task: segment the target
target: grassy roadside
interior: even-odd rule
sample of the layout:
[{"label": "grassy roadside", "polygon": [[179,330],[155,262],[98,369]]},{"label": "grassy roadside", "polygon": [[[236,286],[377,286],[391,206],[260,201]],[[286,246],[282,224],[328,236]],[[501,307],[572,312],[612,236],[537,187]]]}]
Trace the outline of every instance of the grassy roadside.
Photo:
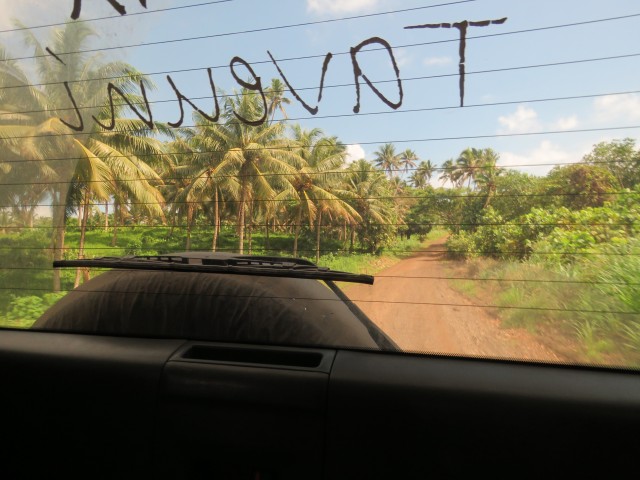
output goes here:
[{"label": "grassy roadside", "polygon": [[397,263],[402,260],[415,254],[415,251],[426,248],[431,244],[447,235],[447,232],[443,230],[432,230],[422,242],[415,235],[412,239],[399,240],[390,248],[381,255],[363,254],[334,255],[332,254],[321,256],[318,264],[336,270],[373,275]]},{"label": "grassy roadside", "polygon": [[[390,250],[379,256],[361,254],[328,258],[323,263],[323,256],[320,260],[319,265],[328,267],[334,270],[338,270],[362,274],[375,275],[379,272],[392,266],[404,259],[414,255],[417,250],[425,249],[433,243],[447,236],[448,232],[445,230],[433,229],[426,237],[423,242],[416,238],[409,240],[398,241]],[[344,282],[336,282],[339,287],[345,292],[355,284]]]},{"label": "grassy roadside", "polygon": [[[37,231],[19,235],[5,235],[0,244],[0,264],[5,267],[0,272],[0,280],[6,287],[0,294],[0,325],[12,328],[28,328],[48,308],[61,298],[65,293],[51,293],[51,260],[42,247],[48,240],[41,232]],[[97,229],[87,233],[86,255],[90,257],[164,253],[169,252],[184,251],[184,232],[170,232],[170,228],[155,229],[126,229],[119,233],[117,247],[111,247],[112,233]],[[433,231],[422,243],[417,237],[397,241],[390,249],[381,255],[356,253],[350,254],[329,254],[321,256],[319,265],[346,272],[374,274],[398,262],[446,234],[444,231]],[[265,244],[262,235],[254,235],[254,254],[274,255],[274,250],[284,255],[290,255],[291,235],[271,235],[270,242],[271,250],[260,250],[259,246]],[[210,232],[202,230],[192,233],[192,250],[210,250]],[[62,289],[69,290],[73,288],[75,269],[66,269],[62,271]],[[221,250],[235,250],[232,238],[227,238],[220,245]],[[78,244],[78,233],[71,231],[67,236],[68,245]],[[77,251],[68,250],[67,258],[77,258]],[[332,244],[329,248],[340,249]]]},{"label": "grassy roadside", "polygon": [[[490,312],[499,319],[504,328],[523,328],[535,335],[541,342],[571,361],[593,364],[640,366],[640,338],[636,312],[617,298],[617,291],[607,291],[609,287],[593,277],[593,272],[604,273],[606,267],[584,264],[555,270],[540,263],[527,262],[501,261],[483,258],[465,262],[461,261],[450,262],[447,268],[450,276],[465,279],[448,281],[452,287],[476,303],[496,305]],[[610,259],[608,269],[614,268]],[[621,259],[628,263],[630,259]]]}]

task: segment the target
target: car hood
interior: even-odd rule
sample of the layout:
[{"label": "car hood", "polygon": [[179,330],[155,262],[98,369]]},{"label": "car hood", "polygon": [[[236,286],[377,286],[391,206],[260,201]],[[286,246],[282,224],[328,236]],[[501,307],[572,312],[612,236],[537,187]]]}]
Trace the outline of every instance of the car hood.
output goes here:
[{"label": "car hood", "polygon": [[69,293],[39,318],[32,327],[36,329],[100,334],[183,338],[212,341],[340,347],[379,348],[365,326],[327,286],[315,280],[188,272],[113,270],[101,274]]}]

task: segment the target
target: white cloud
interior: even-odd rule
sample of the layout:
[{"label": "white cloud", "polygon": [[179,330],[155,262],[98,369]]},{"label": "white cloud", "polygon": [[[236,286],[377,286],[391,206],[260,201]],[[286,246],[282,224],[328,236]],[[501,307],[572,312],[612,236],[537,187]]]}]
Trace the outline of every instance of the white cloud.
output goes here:
[{"label": "white cloud", "polygon": [[378,0],[307,0],[307,10],[313,13],[320,14],[341,14],[369,10],[377,5]]},{"label": "white cloud", "polygon": [[346,149],[347,153],[346,161],[347,165],[352,163],[357,160],[365,158],[366,155],[364,149],[358,144],[350,144],[352,145],[347,145]]},{"label": "white cloud", "polygon": [[497,119],[503,128],[499,129],[499,133],[503,134],[508,133],[522,133],[534,131],[540,128],[540,124],[537,113],[534,109],[521,105],[519,105],[514,113],[505,116],[501,116]]},{"label": "white cloud", "polygon": [[524,153],[517,153],[506,151],[500,152],[500,159],[498,163],[501,166],[513,167],[518,170],[537,175],[546,175],[556,164],[572,163],[580,161],[588,149],[567,150],[545,139],[534,149]]},{"label": "white cloud", "polygon": [[551,124],[551,128],[555,130],[568,130],[573,129],[577,127],[579,123],[576,114],[568,117],[562,117],[557,120]]},{"label": "white cloud", "polygon": [[410,64],[412,60],[411,55],[407,51],[407,50],[403,48],[394,49],[393,53],[397,64],[399,68],[401,68]]},{"label": "white cloud", "polygon": [[439,66],[443,65],[450,64],[452,61],[451,57],[444,56],[440,56],[438,57],[428,57],[423,60],[423,64],[427,66]]},{"label": "white cloud", "polygon": [[625,94],[623,95],[609,95],[598,98],[594,101],[595,119],[601,122],[624,121],[635,121],[640,119],[640,95],[632,94]]}]

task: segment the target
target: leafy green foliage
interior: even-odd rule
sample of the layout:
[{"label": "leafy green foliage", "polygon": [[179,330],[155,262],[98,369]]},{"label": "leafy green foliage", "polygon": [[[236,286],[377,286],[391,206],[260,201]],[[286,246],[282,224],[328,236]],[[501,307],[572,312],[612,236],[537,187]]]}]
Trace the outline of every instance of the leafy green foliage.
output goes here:
[{"label": "leafy green foliage", "polygon": [[48,293],[43,296],[27,295],[29,296],[15,296],[9,305],[8,310],[4,318],[0,317],[0,326],[5,326],[19,328],[29,328],[45,311],[59,300],[65,293],[57,292],[59,293]]},{"label": "leafy green foliage", "polygon": [[594,165],[598,165],[606,169],[617,179],[621,186],[627,188],[631,188],[640,183],[640,149],[635,149],[635,140],[630,138],[626,138],[621,140],[615,140],[608,142],[601,142],[595,145],[592,151],[583,157],[583,161]]},{"label": "leafy green foliage", "polygon": [[577,164],[554,168],[545,179],[544,193],[548,196],[555,206],[564,206],[571,209],[578,210],[590,207],[600,207],[607,201],[611,201],[614,197],[609,193],[620,191],[620,183],[610,171],[600,166]]}]

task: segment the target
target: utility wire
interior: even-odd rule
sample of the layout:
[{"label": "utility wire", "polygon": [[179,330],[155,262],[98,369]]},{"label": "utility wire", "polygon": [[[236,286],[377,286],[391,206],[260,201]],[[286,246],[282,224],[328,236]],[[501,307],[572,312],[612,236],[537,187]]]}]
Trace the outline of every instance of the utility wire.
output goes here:
[{"label": "utility wire", "polygon": [[[498,36],[527,33],[552,29],[571,27],[596,23],[626,19],[640,16],[640,13],[635,14],[564,24],[506,32],[491,34],[468,36],[467,40],[487,38]],[[144,75],[149,76],[163,75],[175,73],[183,73],[204,70],[207,68],[217,69],[228,68],[227,64],[223,65],[208,66],[152,72]],[[408,48],[438,44],[456,42],[460,39],[453,39],[405,44],[398,45],[394,48]],[[292,57],[277,59],[280,63],[285,62],[321,58],[325,57],[326,53],[320,54]],[[0,90],[8,88],[24,88],[36,86],[45,86],[50,85],[63,84],[63,82],[45,82],[25,85],[0,87]],[[111,76],[80,80],[73,80],[68,83],[75,83],[88,81],[105,80],[112,80],[122,78],[126,78],[126,76]],[[267,64],[273,63],[270,59],[247,62],[252,65]],[[339,56],[350,55],[350,51],[333,53],[334,56]],[[383,50],[383,47],[367,49],[363,53]],[[307,87],[299,90],[309,89],[314,87]],[[24,57],[23,59],[35,58],[33,57]]]},{"label": "utility wire", "polygon": [[[330,19],[305,22],[237,31],[165,40],[117,46],[96,48],[64,52],[55,52],[58,56],[99,52],[142,47],[180,43],[194,41],[254,33],[271,31],[330,23],[402,13],[410,12],[439,7],[449,6],[473,2],[476,0],[460,0],[451,2],[388,11]],[[48,57],[46,54],[21,57],[17,57],[0,60],[6,62]]]},{"label": "utility wire", "polygon": [[[17,182],[0,182],[0,187],[12,187],[26,185],[71,185],[75,183],[90,184],[101,184],[110,185],[116,183],[124,183],[145,181],[150,182],[158,182],[159,187],[172,186],[174,181],[190,181],[207,176],[209,168],[207,171],[199,175],[189,176],[170,176],[123,178],[113,178],[102,180],[83,180],[79,182],[59,180]],[[478,170],[483,171],[502,170],[513,168],[548,167],[572,165],[617,165],[625,163],[619,160],[595,160],[591,161],[540,163],[520,163],[509,165],[465,166],[465,170]],[[288,173],[278,172],[250,173],[242,176],[243,178],[264,177],[289,177],[348,176],[361,173],[367,173],[371,170],[360,170],[345,168],[341,170],[328,170],[324,172],[294,172]],[[421,169],[421,166],[405,168],[395,168],[380,170],[373,170],[374,174],[394,173],[392,174],[415,172]],[[581,196],[603,195],[600,193],[577,192],[577,193],[512,194],[519,196],[556,196],[560,195]],[[25,163],[38,163],[62,160],[71,160],[70,158],[63,159],[56,158],[44,160],[8,160],[0,163],[0,164]],[[114,155],[107,157],[110,159],[135,157],[136,159],[149,156],[167,156],[184,153],[170,153],[142,155]],[[453,172],[460,169],[458,165],[450,167],[432,167],[431,172]],[[238,175],[228,174],[216,174],[209,177],[215,183],[226,178],[238,178]],[[391,198],[423,198],[419,195],[407,196],[397,195]],[[606,195],[623,195],[630,192],[607,192]],[[203,155],[210,152],[205,151],[191,154],[192,155]],[[485,195],[485,192],[478,192],[474,197]],[[84,160],[84,158],[79,157],[72,160]]]},{"label": "utility wire", "polygon": [[[574,193],[563,192],[555,193],[528,193],[496,194],[492,195],[492,199],[499,198],[544,197],[582,197],[601,196],[626,195],[637,195],[639,192],[630,191],[623,191],[600,193],[584,193],[580,192]],[[341,200],[398,200],[402,199],[413,200],[419,200],[426,197],[406,195],[387,195],[383,196],[374,196],[341,198]],[[18,204],[10,204],[0,205],[0,208],[33,207],[57,207],[68,206],[67,203],[48,204],[42,203],[22,203]],[[482,199],[486,199],[487,194],[452,194],[442,195],[438,194],[436,198],[441,199],[447,198]],[[167,201],[166,203],[173,205],[188,205],[192,204],[201,205],[212,205],[216,202],[212,200],[194,201]],[[275,199],[259,198],[252,201],[256,203],[265,203],[269,202],[278,203],[285,203],[297,200],[293,197],[283,200]],[[129,202],[123,206],[148,205],[157,205],[161,202]],[[231,204],[240,203],[240,200],[220,200],[218,204]],[[321,198],[308,198],[309,201],[326,200]],[[99,204],[102,202],[95,202]]]},{"label": "utility wire", "polygon": [[[234,0],[217,0],[194,4],[151,10],[147,10],[139,12],[126,13],[128,17],[151,14],[163,12],[181,10],[205,6],[209,6],[215,4],[228,3]],[[10,29],[0,30],[0,34],[29,30],[33,30],[58,26],[62,26],[67,24],[70,22],[66,21],[64,22],[54,23],[32,26],[22,27],[18,27]],[[73,23],[84,23],[115,19],[122,19],[122,15],[111,15],[113,16],[108,16],[86,19],[78,19],[73,21]]]},{"label": "utility wire", "polygon": [[[505,222],[498,223],[496,222],[462,222],[458,223],[454,222],[410,223],[380,222],[369,222],[368,225],[399,226],[451,226],[458,227],[467,226],[471,227],[494,226],[523,226],[574,227],[640,227],[640,223],[628,222],[606,222],[588,223],[566,222],[525,223]],[[148,229],[169,228],[172,226],[164,225],[140,225],[116,224],[117,228]],[[38,225],[33,227],[15,226],[4,226],[0,227],[6,229],[17,230],[52,229],[52,226],[46,226]],[[308,226],[308,223],[287,223],[287,227]],[[342,228],[332,224],[321,224],[320,228]],[[238,227],[238,224],[225,223],[225,226],[229,227],[233,226]],[[172,227],[186,228],[189,226],[180,224]],[[72,228],[79,229],[79,226],[64,226],[68,229]]]},{"label": "utility wire", "polygon": [[[531,310],[536,311],[548,311],[582,313],[613,314],[622,315],[640,315],[640,313],[635,312],[611,310],[538,307],[512,306],[485,304],[462,304],[458,303],[395,301],[362,299],[350,298],[351,302],[360,303],[391,304],[399,305],[432,306],[480,308],[503,309]],[[135,295],[143,294],[154,295],[163,295],[167,296],[171,295],[225,298],[225,297],[250,299],[254,298],[262,300],[291,300],[291,297],[273,296],[241,295],[233,295],[198,293],[180,292],[181,293],[165,292],[157,292],[135,291],[126,290],[122,291],[90,289],[78,291],[78,293],[99,293]],[[327,302],[335,302],[344,303],[343,299],[337,298],[322,299],[306,297],[296,297],[296,300],[306,301]],[[0,290],[9,290],[14,291],[18,290],[31,291],[51,291],[51,289],[37,288],[22,288],[0,287]]]},{"label": "utility wire", "polygon": [[[483,278],[459,276],[423,276],[401,275],[374,275],[376,280],[387,278],[397,280],[428,280],[451,281],[466,281],[489,282],[512,283],[530,283],[553,284],[601,285],[630,286],[640,286],[638,282],[607,281],[593,280],[576,280],[554,279],[544,279],[500,278]],[[24,267],[0,267],[0,270],[25,270],[50,271],[54,267]],[[108,271],[108,268],[98,268],[92,267],[90,271]],[[315,253],[315,250],[307,249],[298,249],[298,252],[311,252]],[[228,251],[230,250],[218,249],[216,251]],[[280,252],[286,253],[286,251],[276,250]],[[419,251],[408,251],[414,253]],[[164,255],[164,253],[159,253],[159,255]],[[274,249],[265,249],[269,251]],[[266,250],[261,248],[260,251]]]}]

